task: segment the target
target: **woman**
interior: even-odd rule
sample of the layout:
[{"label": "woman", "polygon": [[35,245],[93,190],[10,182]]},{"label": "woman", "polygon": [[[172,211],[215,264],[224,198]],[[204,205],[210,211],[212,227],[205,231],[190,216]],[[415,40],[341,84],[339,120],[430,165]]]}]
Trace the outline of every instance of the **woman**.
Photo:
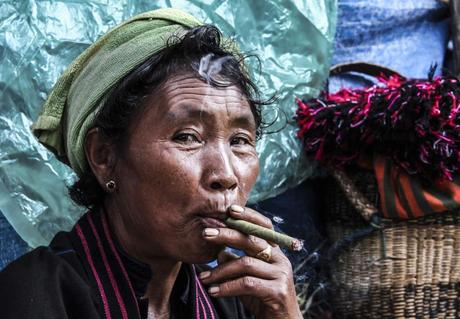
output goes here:
[{"label": "woman", "polygon": [[[257,90],[243,69],[241,57],[231,44],[221,44],[220,34],[214,27],[203,26],[191,16],[174,9],[161,9],[136,16],[108,33],[79,56],[58,81],[33,129],[40,141],[74,169],[80,178],[70,189],[71,198],[90,209],[70,232],[58,233],[49,246],[35,249],[6,268],[0,275],[0,297],[2,301],[2,318],[249,318],[301,318],[295,295],[291,265],[280,249],[259,238],[248,236],[226,227],[223,221],[227,215],[271,228],[271,220],[244,206],[258,173],[258,162],[255,147],[260,118]],[[239,258],[222,250],[226,245],[246,251],[247,256]],[[213,269],[200,266],[218,257],[219,265]]]}]

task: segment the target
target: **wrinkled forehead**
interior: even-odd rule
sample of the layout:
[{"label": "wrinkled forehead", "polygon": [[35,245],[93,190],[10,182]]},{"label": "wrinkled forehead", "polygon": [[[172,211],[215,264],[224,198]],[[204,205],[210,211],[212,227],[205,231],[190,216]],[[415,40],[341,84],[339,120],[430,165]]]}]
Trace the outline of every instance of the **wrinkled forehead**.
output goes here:
[{"label": "wrinkled forehead", "polygon": [[161,100],[161,110],[157,110],[163,113],[167,119],[173,120],[178,117],[183,117],[198,118],[210,121],[231,121],[232,123],[244,125],[251,129],[256,129],[256,123],[248,99],[237,86],[215,87],[192,75],[179,75],[167,80],[158,93],[158,96]]}]

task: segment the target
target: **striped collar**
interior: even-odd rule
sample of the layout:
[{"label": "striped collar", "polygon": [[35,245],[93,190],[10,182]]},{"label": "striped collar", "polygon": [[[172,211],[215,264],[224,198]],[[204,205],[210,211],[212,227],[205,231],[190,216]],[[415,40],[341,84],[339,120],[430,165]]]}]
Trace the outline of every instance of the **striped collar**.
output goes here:
[{"label": "striped collar", "polygon": [[[88,275],[89,281],[100,300],[102,307],[100,311],[103,318],[110,319],[147,318],[148,301],[142,298],[152,277],[152,273],[149,266],[130,257],[120,246],[111,232],[106,217],[104,213],[88,212],[80,219],[70,233],[73,245]],[[177,315],[189,318],[217,319],[218,317],[209,297],[198,278],[196,267],[192,265],[184,264],[181,269],[180,274],[174,287],[171,299],[173,318]],[[178,302],[182,302],[181,311],[175,309],[174,305],[179,306]]]}]

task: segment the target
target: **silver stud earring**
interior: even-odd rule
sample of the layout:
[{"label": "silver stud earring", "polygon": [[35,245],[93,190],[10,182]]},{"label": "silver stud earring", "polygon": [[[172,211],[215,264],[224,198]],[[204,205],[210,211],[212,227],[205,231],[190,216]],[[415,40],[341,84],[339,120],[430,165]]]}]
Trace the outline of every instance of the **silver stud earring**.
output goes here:
[{"label": "silver stud earring", "polygon": [[116,188],[116,182],[113,180],[111,180],[109,181],[105,184],[108,190],[111,191],[115,190]]}]

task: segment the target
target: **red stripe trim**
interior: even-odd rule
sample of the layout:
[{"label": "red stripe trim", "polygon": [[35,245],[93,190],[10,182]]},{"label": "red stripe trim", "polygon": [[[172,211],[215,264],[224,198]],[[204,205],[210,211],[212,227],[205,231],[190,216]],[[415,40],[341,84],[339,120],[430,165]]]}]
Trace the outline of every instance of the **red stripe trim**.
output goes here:
[{"label": "red stripe trim", "polygon": [[401,219],[407,220],[408,218],[408,214],[402,202],[400,196],[403,194],[398,194],[397,189],[397,185],[395,185],[399,178],[399,171],[397,167],[391,166],[390,176],[391,176],[389,183],[391,183],[392,189],[393,194],[394,192],[394,199],[396,212]]},{"label": "red stripe trim", "polygon": [[127,273],[124,267],[120,257],[116,249],[110,234],[107,221],[104,213],[101,214],[102,224],[105,236],[109,244],[109,246],[117,261],[122,271],[123,275],[128,283],[134,302],[135,302],[138,316],[138,318],[141,318],[140,314],[139,307],[131,282]]},{"label": "red stripe trim", "polygon": [[452,182],[451,181],[451,186],[453,191],[453,195],[452,195],[454,200],[459,204],[460,204],[460,189],[459,185],[457,185],[456,181]]},{"label": "red stripe trim", "polygon": [[86,217],[87,216],[90,226],[95,237],[100,254],[101,254],[104,265],[108,274],[109,279],[116,296],[120,309],[123,319],[128,319],[128,317],[125,305],[120,293],[118,286],[116,282],[112,271],[108,262],[106,254],[104,250],[98,233],[92,219],[91,215],[87,213]]},{"label": "red stripe trim", "polygon": [[105,315],[107,319],[110,319],[111,317],[110,311],[107,298],[100,279],[98,275],[92,259],[87,241],[82,231],[80,226],[76,223],[76,230],[78,235],[80,239],[88,262],[91,268],[94,277],[98,286],[102,300],[104,308]]},{"label": "red stripe trim", "polygon": [[409,176],[406,174],[400,174],[400,182],[405,194],[413,216],[417,218],[424,216],[422,210],[418,204],[412,189],[412,187],[409,180]]},{"label": "red stripe trim", "polygon": [[449,195],[457,204],[460,204],[460,187],[453,181],[438,179],[435,184],[437,188],[442,191]]},{"label": "red stripe trim", "polygon": [[208,312],[207,314],[206,309],[203,303],[203,299],[202,301],[200,297],[200,301],[201,309],[203,309],[204,319],[208,319]]},{"label": "red stripe trim", "polygon": [[380,197],[380,203],[382,212],[384,216],[384,217],[389,218],[389,215],[387,210],[385,196],[385,192],[383,183],[384,175],[384,162],[382,158],[381,157],[377,157],[374,162],[374,169],[377,181],[378,188]]},{"label": "red stripe trim", "polygon": [[198,294],[198,288],[196,284],[195,285],[195,304],[196,314],[196,318],[199,319],[201,318],[199,308],[200,304]]},{"label": "red stripe trim", "polygon": [[207,295],[204,290],[199,279],[196,274],[196,271],[195,273],[195,279],[197,283],[199,290],[200,288],[201,293],[205,300],[209,310],[211,314],[211,318],[214,319],[215,319],[214,312],[213,314],[213,309]]},{"label": "red stripe trim", "polygon": [[206,310],[202,301],[202,298],[199,298],[199,302],[201,307],[203,311],[204,317],[204,319],[207,319],[207,314]]},{"label": "red stripe trim", "polygon": [[422,189],[422,191],[423,195],[430,206],[434,212],[441,212],[446,211],[448,210],[441,200],[440,200],[433,195]]}]

